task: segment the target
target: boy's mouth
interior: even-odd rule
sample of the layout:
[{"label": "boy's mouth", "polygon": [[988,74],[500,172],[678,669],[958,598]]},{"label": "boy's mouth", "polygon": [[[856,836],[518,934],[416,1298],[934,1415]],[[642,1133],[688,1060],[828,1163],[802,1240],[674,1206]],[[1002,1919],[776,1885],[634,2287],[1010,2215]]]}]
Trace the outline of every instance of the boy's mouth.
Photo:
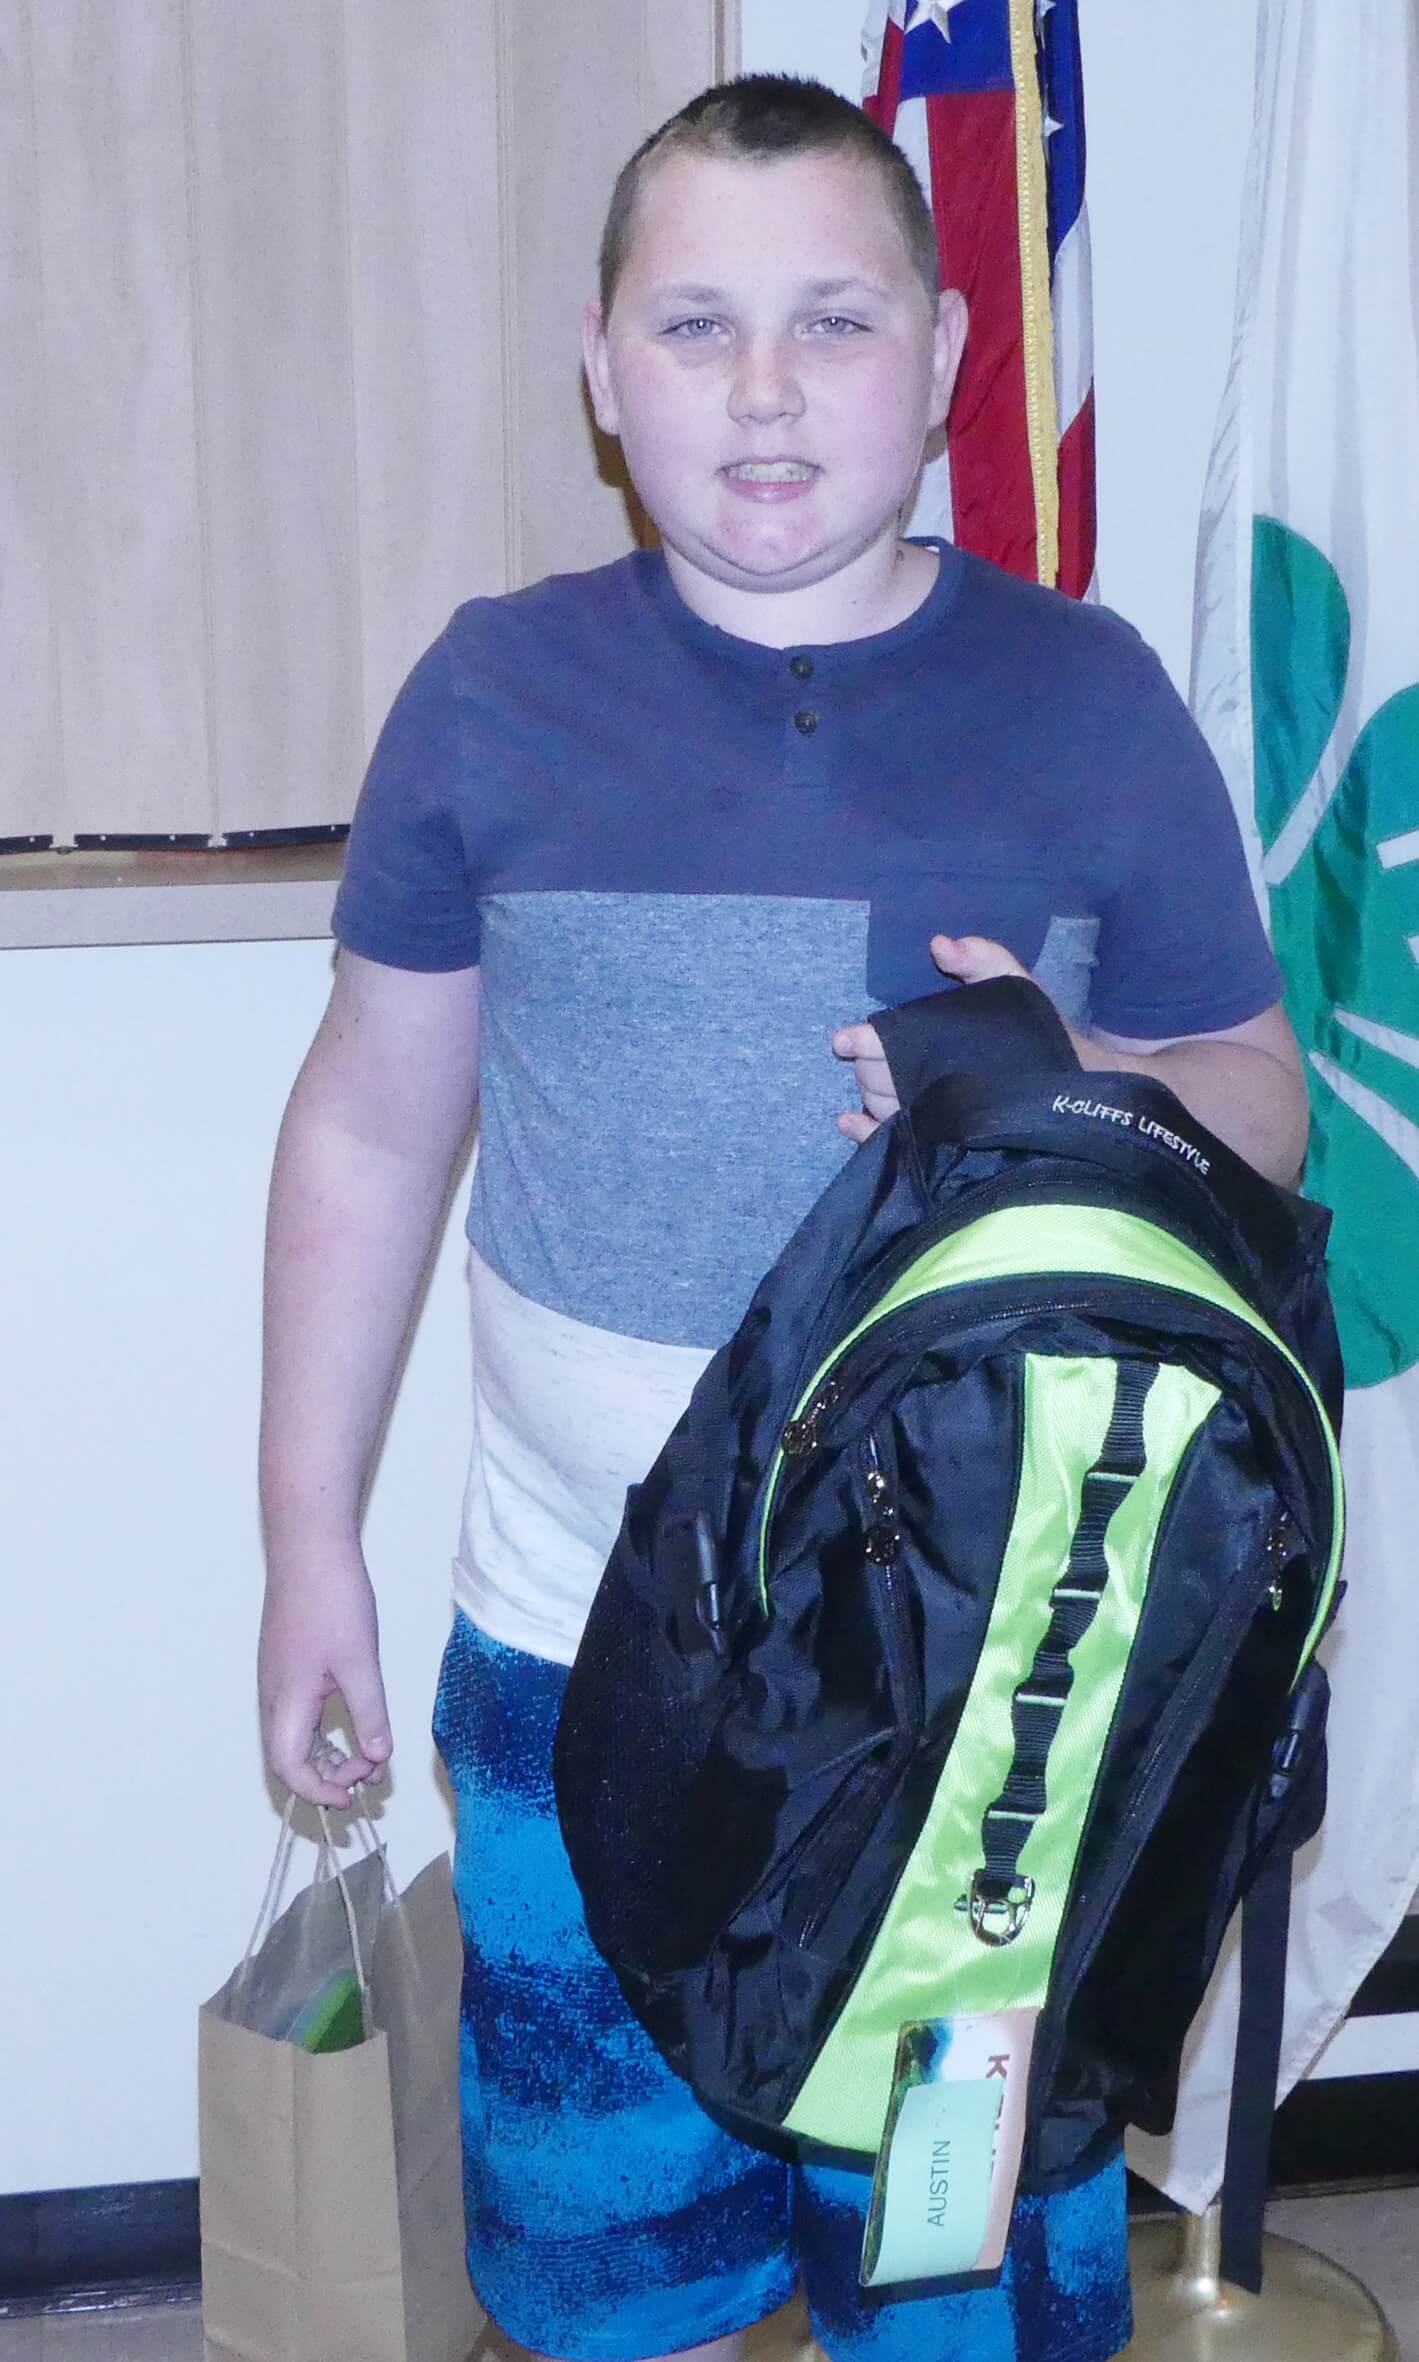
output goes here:
[{"label": "boy's mouth", "polygon": [[721,472],[728,486],[744,500],[762,505],[785,503],[805,496],[821,471],[811,463],[793,458],[748,459],[726,465]]},{"label": "boy's mouth", "polygon": [[747,484],[779,485],[804,483],[812,479],[819,470],[810,463],[795,459],[746,460],[729,464],[723,471],[731,480]]}]

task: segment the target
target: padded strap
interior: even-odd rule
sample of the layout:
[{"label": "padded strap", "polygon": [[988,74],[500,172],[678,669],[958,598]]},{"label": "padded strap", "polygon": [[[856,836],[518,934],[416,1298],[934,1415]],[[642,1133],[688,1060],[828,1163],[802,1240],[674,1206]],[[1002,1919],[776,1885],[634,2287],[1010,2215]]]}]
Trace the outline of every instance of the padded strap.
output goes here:
[{"label": "padded strap", "polygon": [[[1195,1119],[1163,1083],[1131,1071],[1092,1071],[1077,1078],[1054,1075],[1017,1085],[1012,1074],[998,1069],[988,1074],[962,1074],[932,1085],[912,1112],[913,1146],[924,1163],[938,1141],[961,1150],[1008,1150],[1067,1158],[1135,1185],[1141,1181],[1209,1237],[1211,1252],[1240,1265],[1244,1292],[1260,1295],[1260,1307],[1273,1322],[1282,1319],[1317,1235],[1322,1236],[1329,1216],[1270,1183]],[[1328,1330],[1319,1306],[1305,1322],[1303,1358],[1309,1358],[1312,1335],[1323,1345]]]}]

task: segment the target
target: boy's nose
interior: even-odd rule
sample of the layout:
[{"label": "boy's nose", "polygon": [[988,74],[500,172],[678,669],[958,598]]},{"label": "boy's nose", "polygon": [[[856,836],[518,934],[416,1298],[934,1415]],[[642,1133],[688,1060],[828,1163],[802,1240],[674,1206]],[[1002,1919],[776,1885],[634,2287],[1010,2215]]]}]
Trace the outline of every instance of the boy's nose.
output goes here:
[{"label": "boy's nose", "polygon": [[743,346],[730,388],[729,409],[735,421],[765,423],[785,417],[796,418],[802,414],[804,401],[793,352],[778,339],[763,338],[750,341]]}]

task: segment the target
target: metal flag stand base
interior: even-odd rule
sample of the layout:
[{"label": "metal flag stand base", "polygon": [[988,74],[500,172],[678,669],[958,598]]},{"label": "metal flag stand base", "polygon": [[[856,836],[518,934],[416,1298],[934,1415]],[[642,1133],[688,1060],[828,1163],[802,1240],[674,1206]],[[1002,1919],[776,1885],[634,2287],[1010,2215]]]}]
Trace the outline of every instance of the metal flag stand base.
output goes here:
[{"label": "metal flag stand base", "polygon": [[1378,2305],[1357,2279],[1329,2260],[1287,2239],[1266,2237],[1263,2292],[1257,2297],[1220,2278],[1220,2205],[1203,2214],[1136,2224],[1129,2238],[1136,2332],[1120,2362],[1244,2362],[1401,2362],[1396,2338]]}]

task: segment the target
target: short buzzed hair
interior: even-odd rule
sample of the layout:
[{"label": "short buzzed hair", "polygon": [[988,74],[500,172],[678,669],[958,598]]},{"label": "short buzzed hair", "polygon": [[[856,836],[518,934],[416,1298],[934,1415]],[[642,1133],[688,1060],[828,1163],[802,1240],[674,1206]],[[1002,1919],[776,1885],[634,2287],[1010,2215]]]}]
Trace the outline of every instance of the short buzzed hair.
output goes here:
[{"label": "short buzzed hair", "polygon": [[913,265],[933,303],[941,286],[935,226],[919,182],[905,154],[861,109],[817,81],[784,75],[745,75],[700,93],[641,144],[620,172],[613,191],[600,248],[599,287],[603,318],[608,316],[625,263],[637,198],[647,169],[673,154],[684,153],[768,163],[795,154],[848,154],[876,168]]}]

